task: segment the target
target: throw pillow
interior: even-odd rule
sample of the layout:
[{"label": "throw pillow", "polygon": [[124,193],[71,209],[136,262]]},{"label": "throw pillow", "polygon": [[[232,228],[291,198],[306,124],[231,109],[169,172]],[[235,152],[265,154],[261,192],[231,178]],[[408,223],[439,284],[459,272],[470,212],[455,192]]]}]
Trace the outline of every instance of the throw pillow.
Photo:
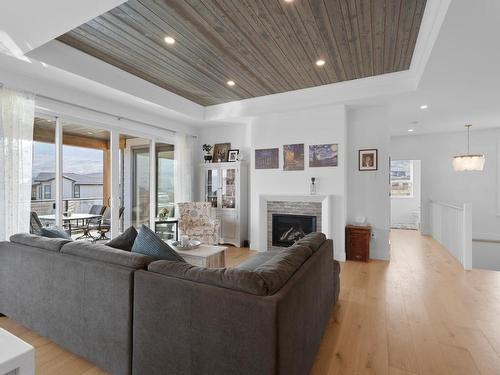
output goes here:
[{"label": "throw pillow", "polygon": [[157,260],[165,260],[186,262],[174,249],[173,249],[166,243],[154,232],[149,228],[143,224],[136,238],[132,248],[132,252],[140,253],[151,257]]},{"label": "throw pillow", "polygon": [[134,227],[130,226],[129,228],[125,230],[122,234],[106,243],[105,245],[113,248],[122,250],[127,251],[131,251],[136,238],[138,233]]},{"label": "throw pillow", "polygon": [[59,238],[73,240],[63,228],[55,227],[42,227],[41,230],[41,236],[48,238]]}]

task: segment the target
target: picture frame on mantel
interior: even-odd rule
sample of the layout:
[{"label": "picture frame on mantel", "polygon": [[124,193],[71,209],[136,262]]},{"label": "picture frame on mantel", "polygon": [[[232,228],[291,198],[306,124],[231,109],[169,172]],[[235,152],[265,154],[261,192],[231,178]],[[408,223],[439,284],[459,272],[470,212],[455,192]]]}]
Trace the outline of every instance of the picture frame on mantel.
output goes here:
[{"label": "picture frame on mantel", "polygon": [[360,149],[358,157],[358,167],[359,171],[378,171],[378,149]]}]

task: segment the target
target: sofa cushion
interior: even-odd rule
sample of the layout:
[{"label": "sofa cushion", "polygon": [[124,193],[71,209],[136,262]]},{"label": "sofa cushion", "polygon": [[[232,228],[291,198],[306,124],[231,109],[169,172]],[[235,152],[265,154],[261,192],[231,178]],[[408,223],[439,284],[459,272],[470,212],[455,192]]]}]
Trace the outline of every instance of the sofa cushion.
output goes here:
[{"label": "sofa cushion", "polygon": [[68,233],[62,228],[53,226],[55,227],[42,227],[40,230],[41,236],[48,238],[60,238],[65,239],[72,240]]},{"label": "sofa cushion", "polygon": [[273,294],[279,290],[293,275],[308,258],[312,255],[312,251],[309,247],[295,244],[284,250],[279,252],[273,257],[264,263],[255,268],[253,272],[257,273],[262,278],[266,284],[270,294]]},{"label": "sofa cushion", "polygon": [[240,291],[256,295],[267,295],[269,292],[265,282],[257,273],[237,268],[217,268],[211,269],[195,266],[185,262],[169,261],[161,260],[149,264],[148,269],[149,271],[169,276],[192,281]]},{"label": "sofa cushion", "polygon": [[295,244],[300,245],[308,246],[314,252],[316,252],[322,245],[326,240],[326,235],[320,232],[313,232],[308,234],[304,237],[297,241]]},{"label": "sofa cushion", "polygon": [[107,242],[105,245],[113,248],[122,250],[127,251],[131,251],[136,238],[138,233],[136,229],[132,226],[131,226],[121,234],[115,238]]},{"label": "sofa cushion", "polygon": [[157,260],[167,260],[185,262],[185,260],[173,249],[149,228],[143,224],[136,238],[131,252],[147,255]]},{"label": "sofa cushion", "polygon": [[265,251],[267,252],[262,252],[250,258],[239,264],[236,268],[251,271],[256,270],[254,269],[266,262],[277,254],[279,252],[271,251]]},{"label": "sofa cushion", "polygon": [[63,246],[60,253],[78,256],[84,258],[91,259],[103,262],[127,267],[135,269],[145,269],[149,263],[153,261],[154,259],[145,255],[116,249],[104,245],[91,243],[84,241],[74,241]]},{"label": "sofa cushion", "polygon": [[27,233],[21,233],[10,236],[10,242],[51,251],[59,252],[61,250],[62,246],[72,241],[71,240],[58,238],[49,238]]}]

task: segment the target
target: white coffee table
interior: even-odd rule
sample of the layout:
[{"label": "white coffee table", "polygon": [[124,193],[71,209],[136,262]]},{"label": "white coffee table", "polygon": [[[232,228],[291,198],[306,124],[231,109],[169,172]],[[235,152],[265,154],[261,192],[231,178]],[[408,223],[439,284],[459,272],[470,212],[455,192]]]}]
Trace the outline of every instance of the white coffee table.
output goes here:
[{"label": "white coffee table", "polygon": [[0,375],[35,375],[35,353],[33,347],[5,330],[0,328]]},{"label": "white coffee table", "polygon": [[198,266],[209,268],[220,268],[225,267],[225,252],[228,247],[201,244],[198,248],[190,250],[181,250],[171,245],[171,241],[169,241],[169,245],[173,248],[189,263]]}]

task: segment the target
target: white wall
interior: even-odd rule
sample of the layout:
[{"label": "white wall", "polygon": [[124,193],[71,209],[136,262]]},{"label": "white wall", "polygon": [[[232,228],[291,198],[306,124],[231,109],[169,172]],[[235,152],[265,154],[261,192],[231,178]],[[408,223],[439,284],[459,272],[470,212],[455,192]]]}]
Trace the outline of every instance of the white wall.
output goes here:
[{"label": "white wall", "polygon": [[500,271],[500,244],[498,241],[500,240],[500,236],[492,241],[473,241],[472,246],[472,268],[487,269],[489,270]]},{"label": "white wall", "polygon": [[[250,209],[251,213],[250,224],[250,242],[255,246],[259,239],[259,196],[263,194],[309,194],[309,186],[311,177],[316,177],[318,184],[318,195],[333,195],[333,226],[332,230],[335,249],[335,259],[345,260],[345,245],[346,191],[346,117],[344,106],[329,106],[313,108],[296,112],[280,113],[254,118],[251,123],[250,134],[252,153],[251,158]],[[339,151],[338,167],[316,168],[308,168],[308,146],[312,144],[326,144],[337,143]],[[305,146],[305,169],[301,171],[283,171],[283,164],[282,145],[304,142]],[[254,170],[254,149],[280,147],[280,169],[270,170]]]},{"label": "white wall", "polygon": [[[214,143],[231,142],[232,148],[239,148],[242,152],[250,170],[249,209],[249,238],[251,247],[257,250],[266,250],[257,248],[259,240],[259,195],[264,194],[309,194],[310,177],[317,177],[319,195],[334,195],[334,211],[335,255],[337,259],[345,259],[344,242],[344,232],[346,209],[345,188],[346,182],[346,134],[345,111],[344,105],[312,108],[295,112],[279,113],[252,118],[248,125],[234,124],[226,126],[209,128],[200,130],[198,141],[198,162],[202,163],[201,145],[205,143],[214,144]],[[339,143],[339,167],[308,168],[308,145],[324,143]],[[305,171],[283,171],[283,164],[282,145],[294,143],[305,143]],[[280,168],[273,170],[254,170],[254,149],[280,147]]]},{"label": "white wall", "polygon": [[391,197],[391,226],[395,227],[399,225],[414,225],[418,226],[420,223],[420,212],[421,190],[421,164],[420,160],[412,160],[413,178],[413,193],[411,197]]},{"label": "white wall", "polygon": [[466,152],[466,132],[445,133],[396,137],[391,138],[391,158],[396,159],[421,159],[422,182],[422,229],[423,233],[429,234],[429,200],[435,200],[455,204],[472,203],[472,222],[474,238],[490,238],[500,235],[500,218],[497,214],[498,185],[497,180],[498,163],[497,158],[497,141],[500,137],[500,129],[471,130],[471,152],[485,153],[486,161],[484,172],[455,172],[452,167],[452,156]]},{"label": "white wall", "polygon": [[[390,137],[386,109],[382,107],[372,107],[348,112],[347,117],[348,162],[347,185],[347,222],[354,222],[356,217],[364,216],[372,227],[372,238],[370,252],[370,258],[389,260],[390,256],[389,239],[390,219],[389,174],[389,151]],[[378,171],[358,171],[358,149],[378,148]]]},{"label": "white wall", "polygon": [[[83,198],[90,198],[103,197],[103,185],[80,185],[80,197]],[[107,202],[104,203],[107,204]]]}]

